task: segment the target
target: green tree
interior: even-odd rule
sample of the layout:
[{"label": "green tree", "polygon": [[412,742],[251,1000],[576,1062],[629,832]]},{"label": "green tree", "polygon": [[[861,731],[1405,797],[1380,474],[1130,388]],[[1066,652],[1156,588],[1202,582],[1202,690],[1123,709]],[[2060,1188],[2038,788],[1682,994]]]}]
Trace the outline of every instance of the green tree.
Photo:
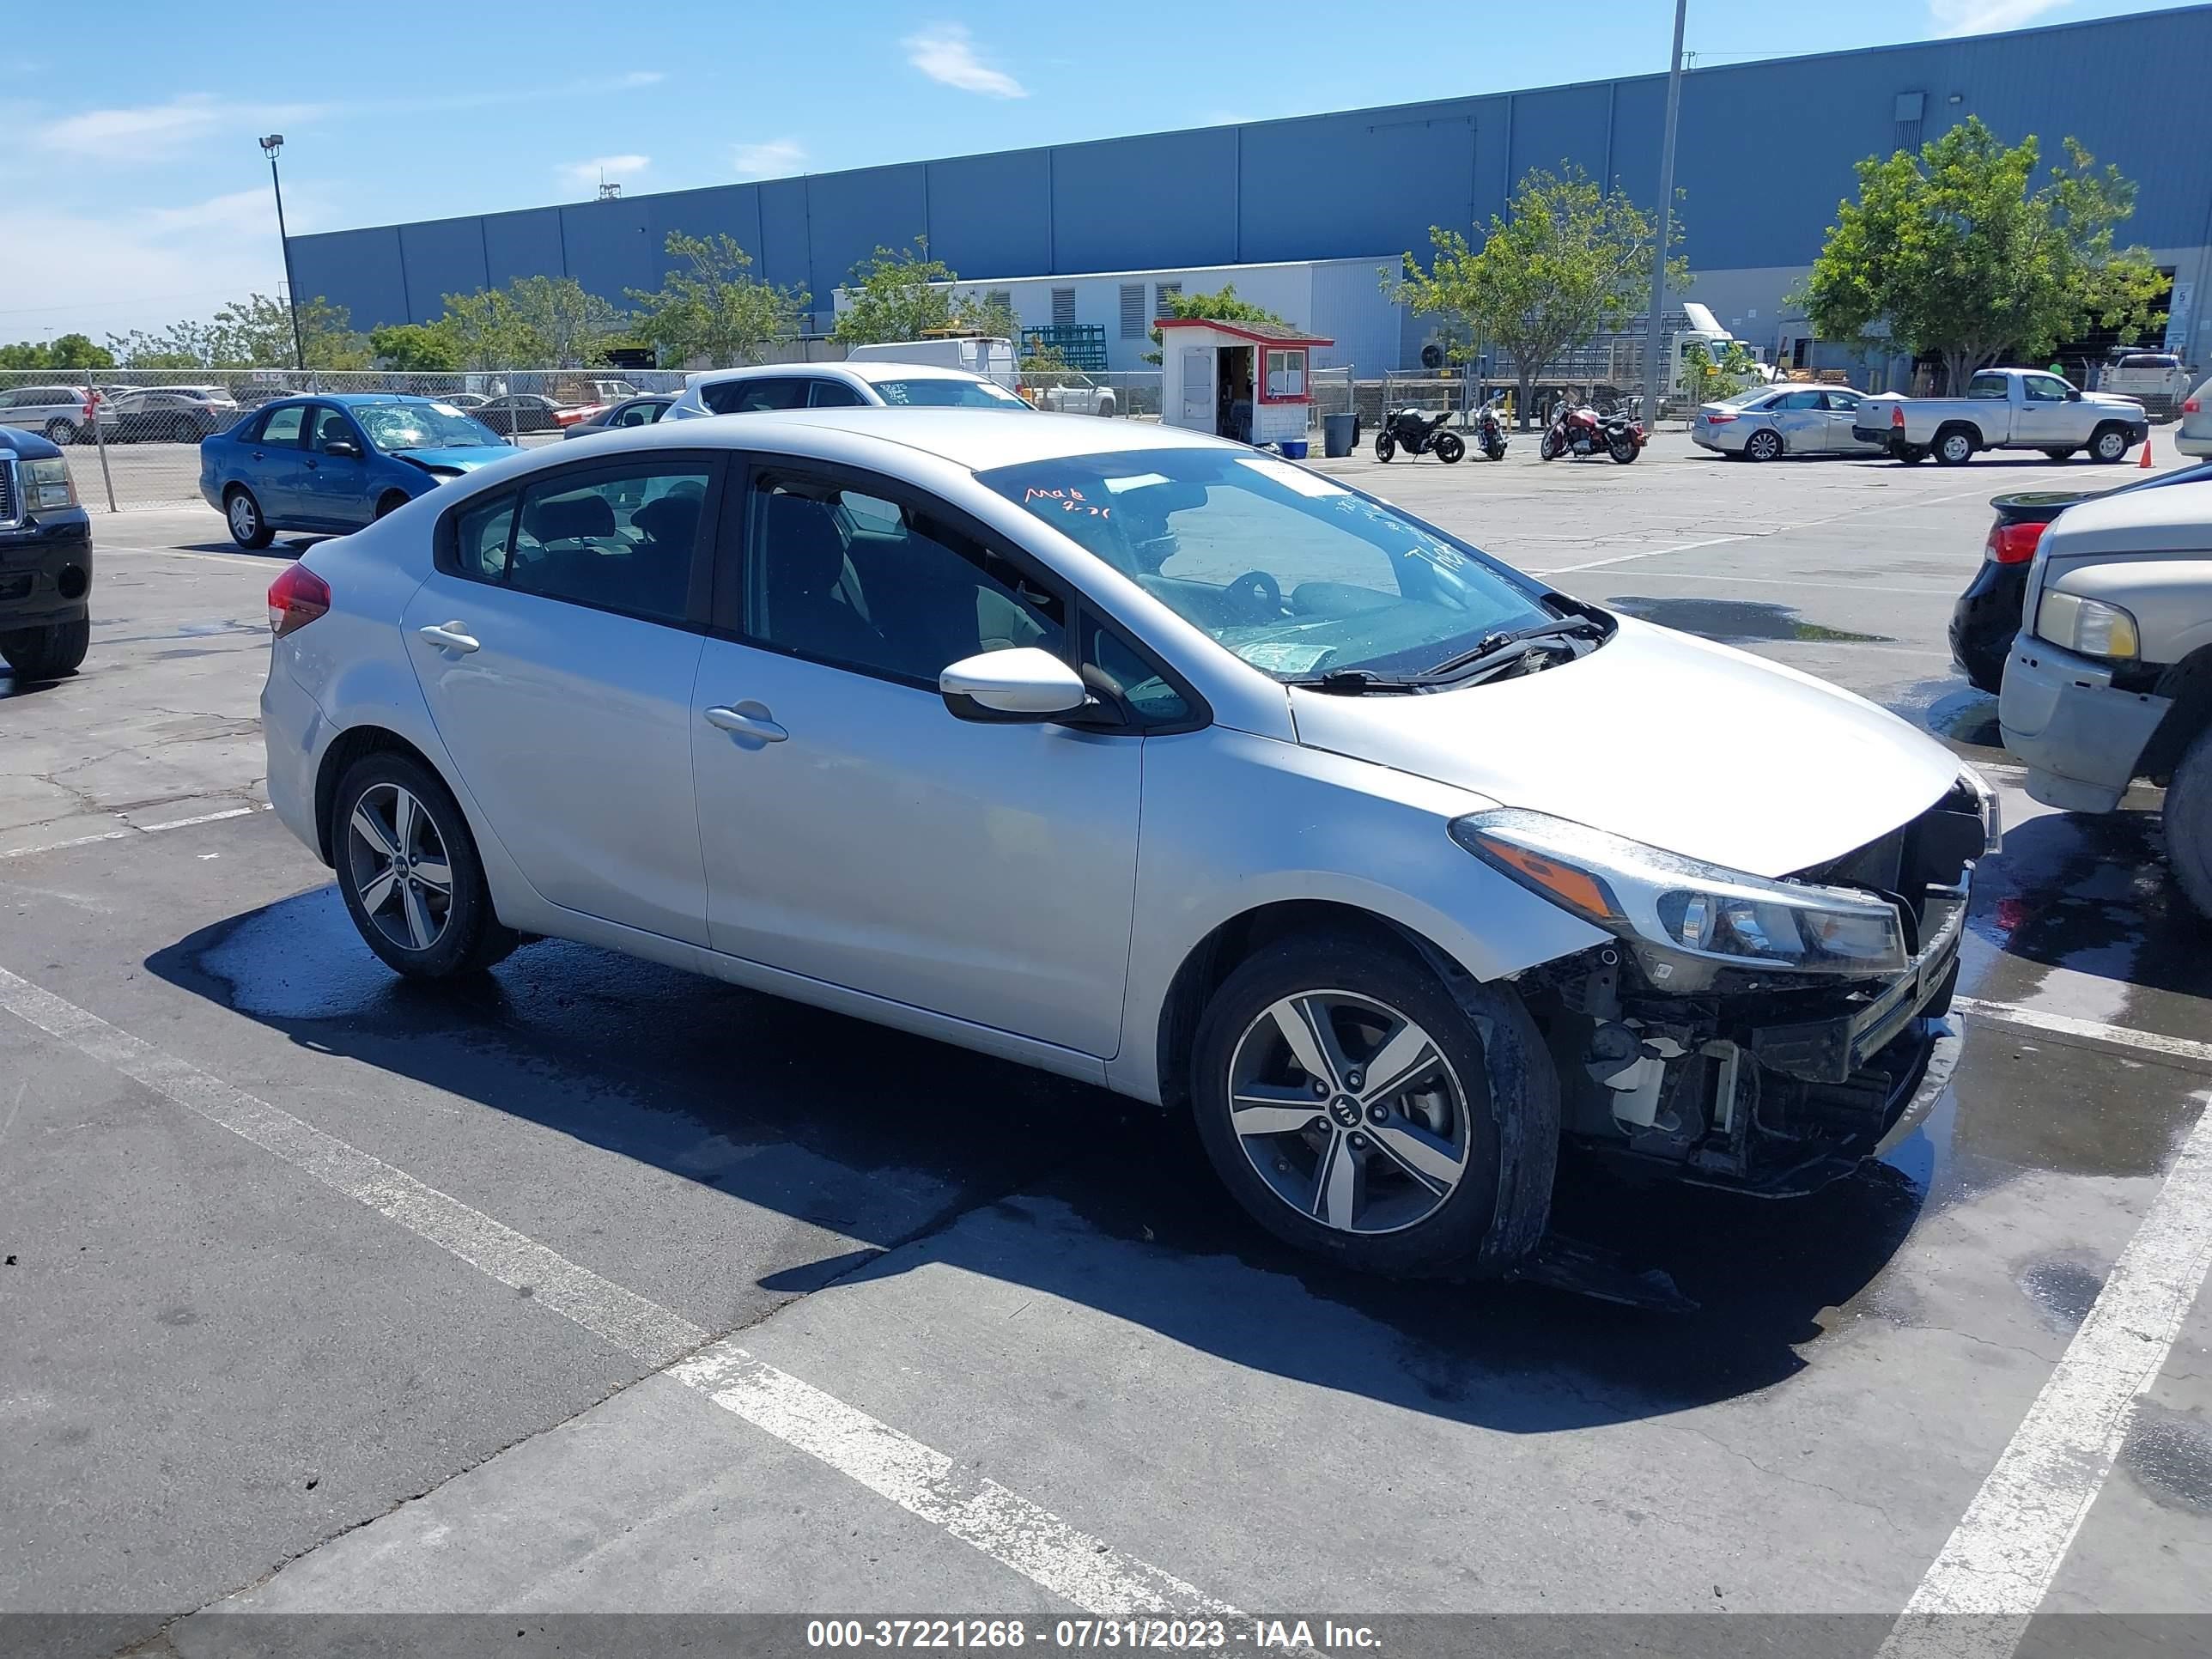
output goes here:
[{"label": "green tree", "polygon": [[2070,136],[2063,141],[2067,161],[2051,168],[2048,183],[2032,190],[2040,153],[2035,136],[2008,149],[1978,118],[1971,118],[1919,149],[1858,162],[1858,199],[1844,201],[1799,298],[1817,332],[1832,339],[1863,340],[1878,329],[1913,355],[1938,354],[1953,391],[2008,350],[2035,362],[2055,346],[2094,327],[2130,331],[2160,320],[2152,307],[2165,284],[2143,250],[2114,248],[2114,230],[2133,210],[2136,187],[2112,166],[2097,171],[2091,155]]},{"label": "green tree", "polygon": [[397,371],[422,373],[453,372],[465,368],[462,351],[442,324],[422,325],[406,324],[380,326],[369,331],[369,349],[380,365]]},{"label": "green tree", "polygon": [[[1431,228],[1431,263],[1425,271],[1410,251],[1402,257],[1403,281],[1385,283],[1418,313],[1454,319],[1512,358],[1517,382],[1516,408],[1522,428],[1529,423],[1535,380],[1564,353],[1627,324],[1648,307],[1657,216],[1640,211],[1620,186],[1603,189],[1580,169],[1567,164],[1560,173],[1531,168],[1515,190],[1505,219],[1493,215],[1480,250],[1455,228]],[[1690,271],[1670,244],[1666,267],[1667,284],[1678,291],[1687,286]],[[1677,212],[1672,244],[1680,244],[1684,229]]]},{"label": "green tree", "polygon": [[43,343],[26,341],[0,347],[0,368],[21,369],[85,370],[115,367],[114,355],[81,333],[70,332]]},{"label": "green tree", "polygon": [[544,364],[550,349],[520,313],[507,289],[489,289],[472,294],[448,294],[442,296],[443,316],[430,327],[445,337],[465,369],[475,370],[500,369]]},{"label": "green tree", "polygon": [[1701,342],[1687,343],[1683,352],[1684,396],[1692,404],[1728,396],[1746,388],[1762,378],[1758,361],[1743,342],[1730,340],[1723,343],[1717,360]]},{"label": "green tree", "polygon": [[810,301],[804,289],[779,288],[751,277],[752,258],[726,234],[702,238],[672,231],[665,244],[665,253],[678,264],[665,272],[662,287],[655,291],[625,290],[638,308],[630,326],[633,335],[653,345],[661,358],[680,364],[702,356],[714,368],[755,362],[763,346],[797,336],[799,313]]},{"label": "green tree", "polygon": [[628,319],[610,301],[585,290],[575,278],[538,276],[515,279],[507,289],[516,316],[544,345],[548,362],[557,368],[580,368],[601,361],[605,344],[623,330]]},{"label": "green tree", "polygon": [[217,359],[216,342],[208,324],[188,320],[171,324],[158,332],[134,329],[125,335],[108,335],[107,349],[120,365],[129,368],[192,369],[210,368]]},{"label": "green tree", "polygon": [[[281,299],[254,293],[216,310],[210,322],[209,336],[210,367],[286,368],[295,366],[295,356],[291,307]],[[368,367],[371,355],[365,338],[351,328],[349,312],[319,295],[299,303],[300,345],[304,350],[306,368],[325,369],[356,369]]]},{"label": "green tree", "polygon": [[[1216,292],[1176,295],[1168,300],[1163,315],[1173,318],[1289,325],[1285,319],[1267,308],[1238,297],[1232,283],[1227,283]],[[1150,339],[1156,349],[1163,346],[1163,332],[1157,325],[1150,331]],[[1163,361],[1163,350],[1157,349],[1143,355],[1146,362],[1157,364]]]}]

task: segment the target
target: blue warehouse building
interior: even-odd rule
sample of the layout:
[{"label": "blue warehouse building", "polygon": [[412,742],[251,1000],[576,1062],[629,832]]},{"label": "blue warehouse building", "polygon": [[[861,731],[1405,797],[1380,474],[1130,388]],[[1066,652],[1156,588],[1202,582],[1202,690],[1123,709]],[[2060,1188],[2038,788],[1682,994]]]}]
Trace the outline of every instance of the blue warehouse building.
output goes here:
[{"label": "blue warehouse building", "polygon": [[[817,326],[828,325],[834,291],[877,245],[905,246],[920,237],[969,285],[1045,276],[1204,270],[1302,262],[1385,261],[1401,250],[1426,251],[1430,227],[1484,224],[1528,169],[1570,162],[1624,186],[1647,207],[1656,200],[1666,77],[1656,75],[299,236],[289,244],[298,290],[349,307],[356,328],[438,317],[442,298],[533,275],[566,275],[619,303],[624,289],[659,287],[668,233],[729,234],[754,257],[756,275],[809,291]],[[1975,115],[2008,141],[2039,134],[2047,161],[2070,134],[2139,184],[2136,211],[2121,237],[2146,246],[2175,280],[2167,343],[2197,364],[2212,354],[2212,144],[2206,142],[2203,104],[2212,66],[2212,4],[2003,33],[1692,70],[1683,81],[1677,174],[1694,279],[1687,294],[1765,355],[1804,357],[1805,324],[1783,312],[1784,296],[1814,260],[1860,158],[1917,144]],[[1362,374],[1399,367],[1370,345],[1357,367]]]}]

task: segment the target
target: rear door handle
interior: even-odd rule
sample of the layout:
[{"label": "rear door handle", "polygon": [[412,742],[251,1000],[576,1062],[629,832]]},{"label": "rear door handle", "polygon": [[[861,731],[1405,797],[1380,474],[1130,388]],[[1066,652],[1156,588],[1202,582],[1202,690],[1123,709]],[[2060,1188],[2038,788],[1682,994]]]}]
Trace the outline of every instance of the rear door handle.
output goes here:
[{"label": "rear door handle", "polygon": [[464,654],[473,653],[480,649],[480,641],[465,632],[465,623],[456,619],[443,624],[425,626],[418,629],[418,635],[442,647]]},{"label": "rear door handle", "polygon": [[708,723],[721,730],[767,743],[785,742],[788,735],[787,729],[772,720],[765,705],[749,700],[734,707],[714,706],[705,709],[702,715]]}]

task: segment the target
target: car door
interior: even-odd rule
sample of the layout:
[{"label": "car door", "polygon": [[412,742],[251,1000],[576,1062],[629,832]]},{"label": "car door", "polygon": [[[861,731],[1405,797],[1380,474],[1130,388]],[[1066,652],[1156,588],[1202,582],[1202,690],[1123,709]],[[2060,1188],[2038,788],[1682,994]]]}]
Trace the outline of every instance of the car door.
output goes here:
[{"label": "car door", "polygon": [[953,716],[934,687],[939,670],[979,650],[1029,644],[1063,651],[1070,600],[1009,549],[923,493],[868,475],[760,459],[742,491],[733,486],[720,539],[715,624],[702,657],[692,731],[712,945],[719,951],[917,1008],[1105,1058],[1117,1048],[1135,872],[1142,740],[1133,729],[1096,730],[1070,725],[970,723]]},{"label": "car door", "polygon": [[2019,447],[2058,448],[2075,447],[2086,441],[2087,433],[2075,430],[2083,424],[2069,400],[2070,387],[2063,379],[2045,374],[2028,374],[2019,376],[2021,402],[2014,416],[2014,441]]},{"label": "car door", "polygon": [[294,404],[272,407],[249,431],[240,469],[242,481],[259,503],[264,521],[275,527],[291,528],[303,524],[304,439],[310,405]]},{"label": "car door", "polygon": [[704,547],[721,466],[714,453],[679,451],[553,468],[509,489],[461,501],[441,520],[434,572],[404,611],[403,635],[441,737],[493,834],[538,895],[568,911],[672,939],[705,944],[705,885],[691,777],[692,696],[704,625],[709,575]]},{"label": "car door", "polygon": [[[318,528],[351,530],[367,525],[374,514],[368,477],[371,452],[364,433],[347,412],[334,404],[314,404],[307,423],[307,436],[300,461],[299,493],[301,519]],[[332,442],[354,447],[351,454],[331,453]]]},{"label": "car door", "polygon": [[1784,439],[1788,453],[1798,455],[1821,453],[1827,446],[1826,409],[1822,393],[1817,389],[1800,389],[1785,392],[1770,400],[1765,409],[1770,420]]},{"label": "car door", "polygon": [[1854,391],[1830,388],[1822,393],[1826,413],[1826,450],[1832,453],[1875,453],[1875,447],[1860,442],[1852,436],[1862,395]]}]

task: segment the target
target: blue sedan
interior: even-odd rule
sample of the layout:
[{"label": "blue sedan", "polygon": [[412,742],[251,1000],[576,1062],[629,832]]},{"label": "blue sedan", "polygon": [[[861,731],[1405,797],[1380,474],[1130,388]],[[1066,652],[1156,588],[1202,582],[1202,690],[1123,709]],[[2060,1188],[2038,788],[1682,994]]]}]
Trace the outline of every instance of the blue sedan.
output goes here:
[{"label": "blue sedan", "polygon": [[325,394],[274,401],[201,444],[201,492],[206,501],[223,513],[233,539],[245,548],[264,548],[278,531],[337,533],[356,530],[451,478],[517,453],[514,448],[465,411],[434,399],[390,394]]}]

